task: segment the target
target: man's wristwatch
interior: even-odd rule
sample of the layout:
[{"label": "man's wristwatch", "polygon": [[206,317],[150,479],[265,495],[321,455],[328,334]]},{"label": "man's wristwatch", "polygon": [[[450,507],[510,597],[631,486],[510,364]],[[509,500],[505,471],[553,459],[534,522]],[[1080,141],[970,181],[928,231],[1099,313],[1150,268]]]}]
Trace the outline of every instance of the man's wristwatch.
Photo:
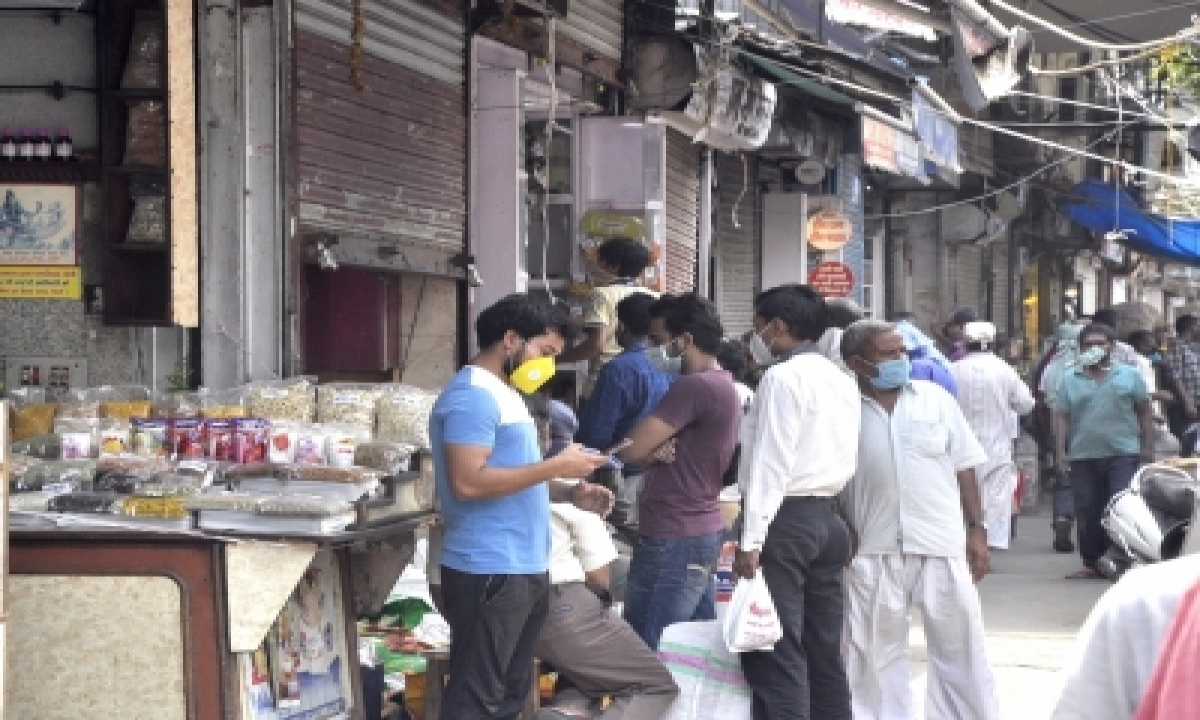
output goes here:
[{"label": "man's wristwatch", "polygon": [[971,520],[973,521],[968,521],[967,526],[968,529],[979,528],[983,529],[986,533],[988,530],[988,526],[985,520]]}]

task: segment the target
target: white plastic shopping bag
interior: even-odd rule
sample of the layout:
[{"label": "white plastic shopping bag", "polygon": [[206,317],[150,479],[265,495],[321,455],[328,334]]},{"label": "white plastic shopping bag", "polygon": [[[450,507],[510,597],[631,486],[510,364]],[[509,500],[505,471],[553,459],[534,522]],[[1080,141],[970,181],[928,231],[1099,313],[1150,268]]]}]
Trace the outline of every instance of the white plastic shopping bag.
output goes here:
[{"label": "white plastic shopping bag", "polygon": [[727,649],[733,653],[773,650],[774,645],[783,636],[782,627],[763,574],[760,570],[753,579],[740,581],[735,588],[724,622],[723,635]]},{"label": "white plastic shopping bag", "polygon": [[752,693],[744,678],[739,657],[729,652],[725,647],[720,623],[716,621],[675,623],[664,629],[657,653],[680,689],[680,693],[662,720],[752,720]]}]

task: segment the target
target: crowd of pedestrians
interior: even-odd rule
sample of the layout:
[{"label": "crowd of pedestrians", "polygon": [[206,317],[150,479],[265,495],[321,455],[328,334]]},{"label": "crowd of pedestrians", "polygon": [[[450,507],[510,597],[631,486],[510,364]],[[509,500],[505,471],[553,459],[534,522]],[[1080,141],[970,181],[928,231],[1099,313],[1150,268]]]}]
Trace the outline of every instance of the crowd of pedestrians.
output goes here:
[{"label": "crowd of pedestrians", "polygon": [[[1156,421],[1188,435],[1200,393],[1200,356],[1189,341],[1200,329],[1195,318],[1181,318],[1173,342],[1146,331],[1122,343],[1109,323],[1063,324],[1027,383],[996,352],[996,328],[964,308],[930,338],[910,316],[891,322],[867,318],[849,301],[827,301],[804,285],[784,285],[755,297],[753,332],[741,340],[729,340],[714,304],[696,295],[654,295],[634,282],[650,259],[638,244],[613,241],[601,247],[597,286],[584,313],[583,341],[572,346],[578,327],[563,306],[532,295],[512,295],[480,313],[475,327],[480,352],[443,390],[430,420],[438,498],[445,528],[440,556],[441,600],[454,637],[442,719],[516,718],[524,705],[534,656],[558,670],[562,691],[538,718],[594,717],[648,720],[664,717],[678,690],[655,654],[665,627],[717,618],[712,578],[725,540],[737,542],[734,572],[743,579],[763,574],[784,630],[772,651],[741,653],[741,669],[753,695],[753,720],[911,719],[909,621],[920,612],[928,641],[929,667],[925,706],[928,717],[991,720],[1000,717],[976,585],[990,570],[990,552],[1009,547],[1018,477],[1012,454],[1022,415],[1054,463],[1056,548],[1065,549],[1075,521],[1084,568],[1072,577],[1090,578],[1106,545],[1098,514],[1153,452]],[[539,393],[560,362],[591,361],[579,414]],[[618,594],[609,568],[617,557],[612,528],[632,545],[627,574]],[[742,512],[731,530],[721,512],[722,491],[736,483]],[[624,595],[620,618],[610,610],[617,594]]]}]

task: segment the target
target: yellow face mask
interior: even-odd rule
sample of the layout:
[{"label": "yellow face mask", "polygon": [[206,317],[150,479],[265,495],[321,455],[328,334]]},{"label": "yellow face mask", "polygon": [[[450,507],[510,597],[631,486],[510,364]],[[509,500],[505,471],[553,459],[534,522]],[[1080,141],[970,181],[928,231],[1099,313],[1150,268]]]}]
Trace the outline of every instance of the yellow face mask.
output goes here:
[{"label": "yellow face mask", "polygon": [[554,376],[556,369],[554,358],[549,356],[544,356],[526,361],[514,370],[509,377],[510,381],[514,387],[524,394],[532,394],[542,387]]}]

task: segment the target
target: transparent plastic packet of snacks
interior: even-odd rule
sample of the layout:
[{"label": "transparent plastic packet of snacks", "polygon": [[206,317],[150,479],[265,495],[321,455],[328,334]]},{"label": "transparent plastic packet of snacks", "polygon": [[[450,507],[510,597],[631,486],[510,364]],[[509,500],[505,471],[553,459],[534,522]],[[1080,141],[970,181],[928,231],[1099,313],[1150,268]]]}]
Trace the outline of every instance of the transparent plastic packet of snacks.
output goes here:
[{"label": "transparent plastic packet of snacks", "polygon": [[351,504],[345,501],[314,495],[293,494],[269,496],[259,503],[255,510],[256,514],[265,515],[318,518],[338,515],[351,510]]},{"label": "transparent plastic packet of snacks", "polygon": [[412,445],[426,450],[429,446],[428,424],[437,396],[419,388],[405,385],[388,385],[381,395],[377,407],[377,439]]},{"label": "transparent plastic packet of snacks", "polygon": [[44,434],[27,438],[14,442],[11,446],[12,453],[26,455],[45,460],[61,460],[61,437],[56,433],[52,432],[52,424],[51,430]]},{"label": "transparent plastic packet of snacks", "polygon": [[47,402],[44,387],[19,387],[8,392],[10,403],[10,430],[13,443],[53,432],[53,425],[58,412],[58,403]]},{"label": "transparent plastic packet of snacks", "polygon": [[129,421],[135,418],[148,418],[153,414],[154,405],[149,388],[139,385],[118,385],[111,386],[111,390],[107,398],[103,399],[100,406],[100,414],[102,418],[107,419]]},{"label": "transparent plastic packet of snacks", "polygon": [[72,492],[90,489],[96,472],[96,462],[89,460],[47,461],[31,468],[19,477],[13,476],[10,481],[11,489],[16,492],[41,491],[60,493]]},{"label": "transparent plastic packet of snacks", "polygon": [[329,383],[317,386],[317,421],[322,424],[355,427],[365,429],[368,434],[374,431],[377,402],[385,387],[377,384],[341,383]]},{"label": "transparent plastic packet of snacks", "polygon": [[107,457],[115,457],[131,453],[131,438],[132,426],[130,422],[116,419],[106,419],[100,421],[99,432],[100,439],[99,441],[98,456],[102,458]]},{"label": "transparent plastic packet of snacks", "polygon": [[119,512],[122,504],[127,497],[116,493],[81,491],[59,495],[49,500],[47,506],[48,512],[67,513],[96,514],[109,514]]},{"label": "transparent plastic packet of snacks", "polygon": [[155,496],[139,494],[124,500],[121,504],[119,511],[123,516],[175,520],[184,520],[189,517],[188,511],[184,506],[185,498],[180,496]]},{"label": "transparent plastic packet of snacks", "polygon": [[232,420],[233,426],[233,439],[234,461],[238,463],[247,464],[261,463],[267,460],[267,453],[270,422],[264,419],[258,418],[238,418]]},{"label": "transparent plastic packet of snacks", "polygon": [[306,376],[300,376],[283,380],[252,383],[246,387],[250,415],[274,421],[287,420],[298,422],[313,422],[316,403],[314,379]]},{"label": "transparent plastic packet of snacks", "polygon": [[96,472],[109,472],[118,471],[151,474],[168,471],[171,465],[164,456],[142,456],[130,454],[100,458],[96,462]]},{"label": "transparent plastic packet of snacks", "polygon": [[222,390],[211,390],[203,388],[197,393],[200,405],[200,416],[206,419],[227,419],[247,417],[250,415],[247,395],[248,389],[244,387]]},{"label": "transparent plastic packet of snacks", "polygon": [[198,418],[172,418],[167,421],[167,452],[169,457],[176,460],[189,460],[207,458],[208,454],[204,421]]},{"label": "transparent plastic packet of snacks", "polygon": [[101,419],[101,405],[113,398],[113,389],[110,385],[101,387],[81,389],[70,389],[63,395],[59,405],[57,417],[61,419]]},{"label": "transparent plastic packet of snacks", "polygon": [[55,421],[55,432],[60,438],[61,451],[60,455],[62,460],[74,460],[94,458],[98,456],[100,443],[100,420],[93,418],[84,419],[66,418],[60,418]]},{"label": "transparent plastic packet of snacks", "polygon": [[358,466],[377,470],[390,475],[395,475],[409,470],[412,456],[417,450],[414,446],[400,443],[381,441],[372,441],[359,444],[356,448],[354,464]]},{"label": "transparent plastic packet of snacks", "polygon": [[356,448],[359,444],[371,440],[371,431],[360,426],[339,424],[323,424],[327,440],[327,464],[336,467],[351,467],[355,465]]},{"label": "transparent plastic packet of snacks", "polygon": [[218,511],[253,512],[257,507],[267,496],[259,493],[248,493],[224,491],[218,492],[205,492],[185,498],[181,505],[188,511]]},{"label": "transparent plastic packet of snacks", "polygon": [[133,454],[150,457],[166,457],[169,452],[167,437],[167,420],[158,418],[150,419],[135,418],[132,422],[131,439],[131,449]]},{"label": "transparent plastic packet of snacks", "polygon": [[294,433],[294,450],[292,462],[301,465],[323,465],[327,463],[329,439],[327,432],[321,425],[312,423],[298,423],[293,425]]},{"label": "transparent plastic packet of snacks", "polygon": [[168,420],[173,419],[193,419],[201,417],[201,399],[197,393],[181,392],[171,392],[158,395],[153,402],[152,418]]}]

